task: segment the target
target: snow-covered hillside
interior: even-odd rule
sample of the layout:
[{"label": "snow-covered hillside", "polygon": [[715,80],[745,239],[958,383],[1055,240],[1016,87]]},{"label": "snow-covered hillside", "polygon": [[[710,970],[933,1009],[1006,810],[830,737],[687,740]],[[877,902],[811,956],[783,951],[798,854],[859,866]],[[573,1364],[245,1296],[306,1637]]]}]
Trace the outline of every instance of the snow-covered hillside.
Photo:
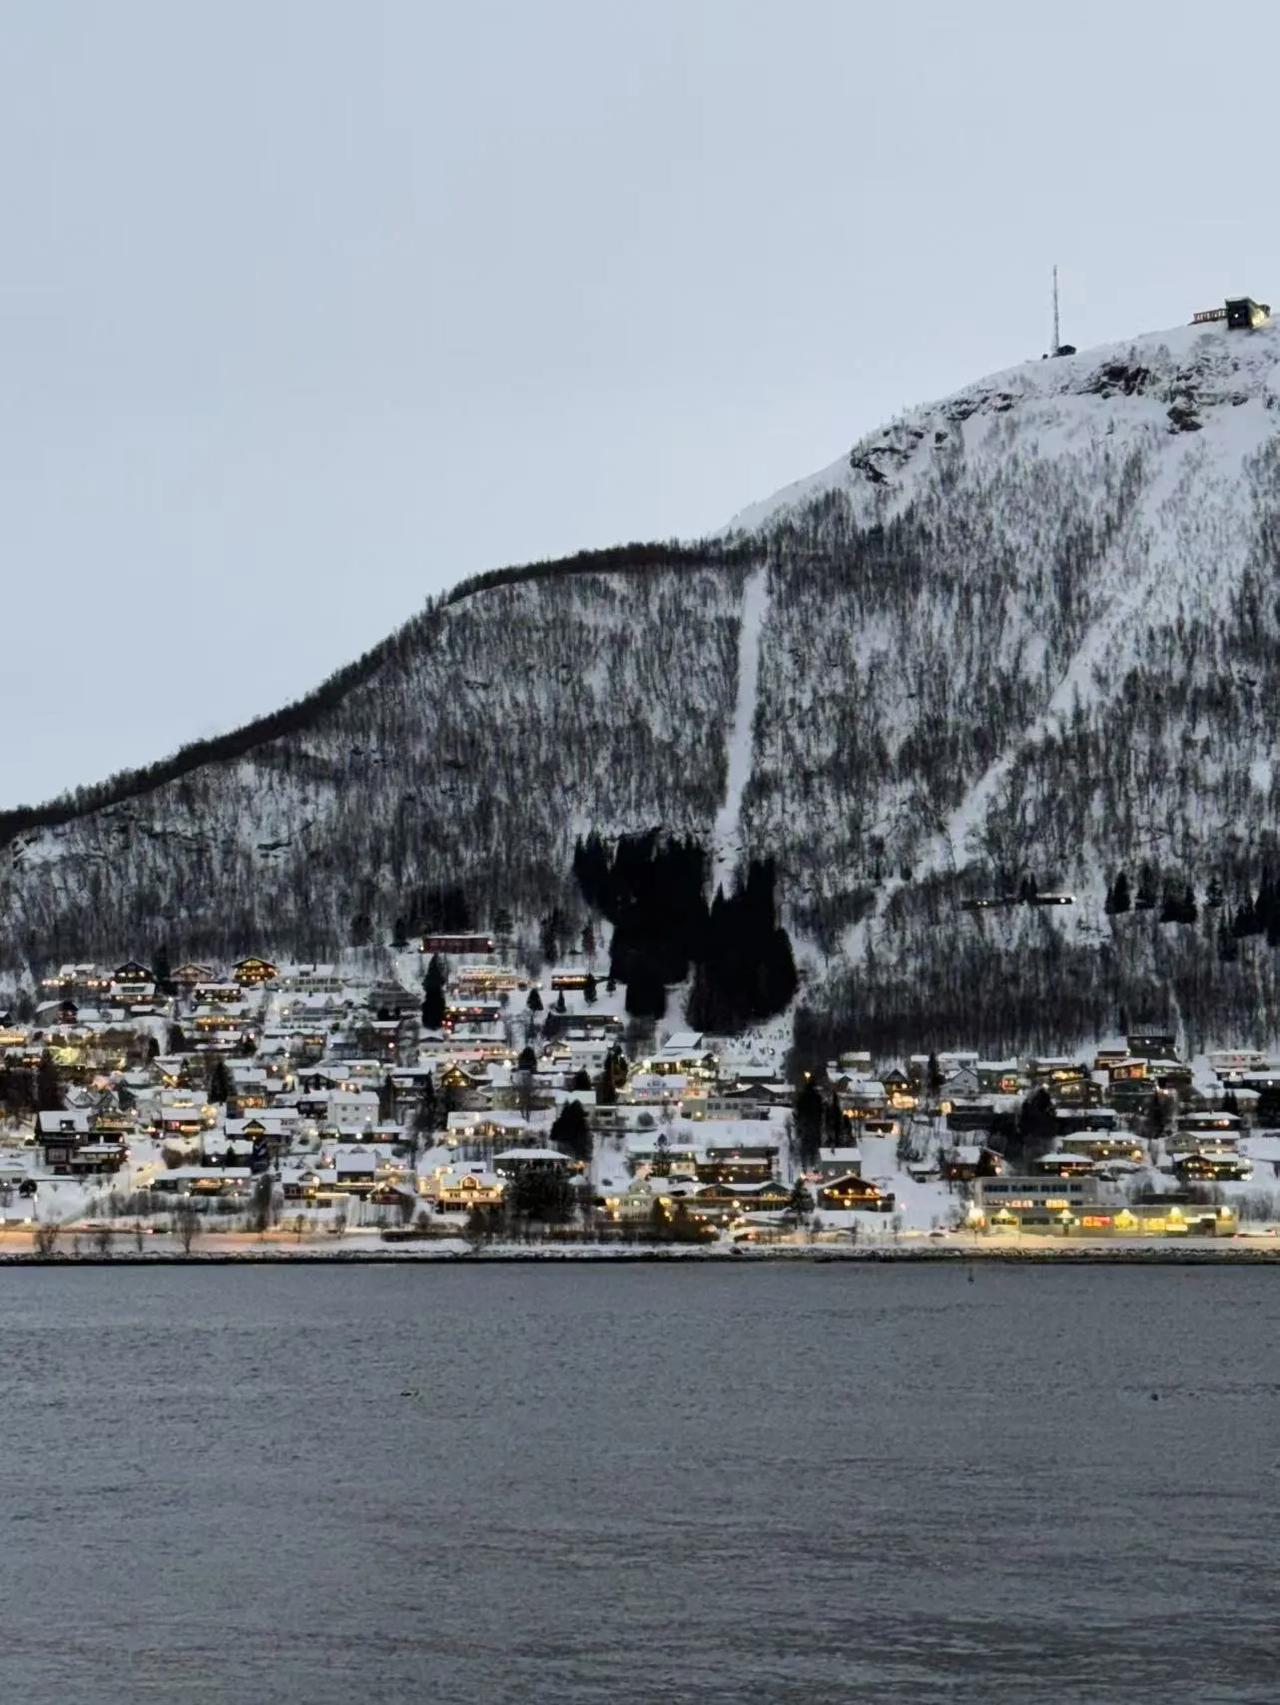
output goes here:
[{"label": "snow-covered hillside", "polygon": [[[668,827],[716,847],[722,878],[741,852],[776,856],[790,926],[809,947],[811,1003],[849,1023],[904,1037],[927,1012],[946,1027],[987,1004],[991,1037],[1038,1033],[1055,997],[1064,1023],[1109,1028],[1117,1002],[1172,999],[1223,1024],[1271,1023],[1277,1000],[1270,952],[1248,938],[1233,958],[1223,927],[1280,849],[1273,704],[1280,701],[1280,327],[1235,332],[1213,323],[1013,368],[895,421],[829,468],[742,512],[704,563],[651,547],[642,568],[561,572],[476,591],[419,619],[353,684],[284,733],[63,823],[26,822],[0,858],[7,958],[64,957],[170,936],[186,951],[267,937],[318,949],[368,917],[377,931],[418,912],[431,892],[458,883],[479,915],[506,906],[527,922],[578,906],[568,867],[575,834]],[[973,916],[958,903],[1028,884],[1072,892],[1075,906]],[[1119,867],[1136,883],[1144,863],[1158,894],[1154,912],[1105,920],[1101,895]],[[1191,887],[1201,902],[1195,924],[1157,923],[1162,890]],[[1203,905],[1215,880],[1227,903]]]},{"label": "snow-covered hillside", "polygon": [[[764,663],[781,696],[801,694],[805,716],[772,718],[779,758],[762,763],[755,803],[760,836],[770,839],[788,817],[795,759],[857,748],[857,776],[849,795],[824,801],[856,852],[883,841],[889,862],[949,871],[976,857],[1019,866],[1028,843],[1055,864],[1115,839],[1125,851],[1194,858],[1246,808],[1273,810],[1270,719],[1253,673],[1271,564],[1280,376],[1280,327],[1244,333],[1191,327],[1063,359],[1028,363],[909,416],[860,444],[836,466],[740,516],[737,523],[807,547],[810,571],[788,571]],[[1165,754],[1202,738],[1207,706],[1190,702],[1192,679],[1215,679],[1213,714],[1229,714],[1232,750],[1219,754],[1244,787],[1227,787],[1219,762],[1169,775]],[[949,773],[919,786],[933,746]],[[1143,703],[1147,686],[1158,690],[1165,715]]]}]

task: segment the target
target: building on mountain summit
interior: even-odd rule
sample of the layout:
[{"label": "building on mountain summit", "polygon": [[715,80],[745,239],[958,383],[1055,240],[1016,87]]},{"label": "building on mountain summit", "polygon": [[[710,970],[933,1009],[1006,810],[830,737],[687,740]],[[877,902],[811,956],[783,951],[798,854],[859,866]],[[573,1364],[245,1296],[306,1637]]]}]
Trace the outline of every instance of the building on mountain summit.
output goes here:
[{"label": "building on mountain summit", "polygon": [[1226,321],[1228,329],[1255,329],[1268,323],[1271,311],[1269,304],[1255,302],[1251,297],[1226,299],[1224,307],[1200,311],[1193,315],[1192,324],[1197,325]]},{"label": "building on mountain summit", "polygon": [[1225,304],[1227,325],[1229,329],[1253,329],[1266,324],[1270,317],[1270,305],[1257,303],[1249,297],[1234,299],[1228,299]]}]

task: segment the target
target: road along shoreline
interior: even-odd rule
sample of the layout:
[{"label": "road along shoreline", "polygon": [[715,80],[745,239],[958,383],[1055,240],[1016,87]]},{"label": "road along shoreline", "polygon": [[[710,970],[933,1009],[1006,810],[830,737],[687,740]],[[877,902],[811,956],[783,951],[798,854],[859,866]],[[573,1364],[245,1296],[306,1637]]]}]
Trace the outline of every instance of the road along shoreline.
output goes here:
[{"label": "road along shoreline", "polygon": [[1033,1248],[931,1248],[893,1249],[764,1248],[728,1249],[585,1246],[495,1246],[478,1248],[400,1245],[394,1248],[336,1249],[304,1245],[230,1251],[205,1250],[128,1253],[7,1251],[0,1254],[0,1266],[77,1267],[120,1267],[332,1264],[347,1265],[459,1264],[476,1266],[550,1261],[595,1264],[687,1262],[742,1266],[789,1263],[892,1267],[926,1265],[1093,1266],[1280,1266],[1280,1248],[1206,1243],[1192,1246],[1168,1244],[1119,1247],[1112,1245],[1055,1245]]}]

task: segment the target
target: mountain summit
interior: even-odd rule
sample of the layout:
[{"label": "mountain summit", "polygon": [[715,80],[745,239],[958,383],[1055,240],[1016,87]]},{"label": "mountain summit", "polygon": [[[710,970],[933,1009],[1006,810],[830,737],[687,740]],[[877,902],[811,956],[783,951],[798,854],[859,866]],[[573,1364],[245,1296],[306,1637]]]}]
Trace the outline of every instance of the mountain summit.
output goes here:
[{"label": "mountain summit", "polygon": [[[1234,330],[1217,321],[1014,367],[896,420],[828,468],[741,512],[716,542],[634,547],[482,577],[461,587],[298,706],[154,767],[1,822],[0,885],[8,961],[114,952],[167,936],[186,954],[271,943],[306,953],[427,916],[446,891],[460,889],[477,924],[504,910],[536,935],[540,917],[582,913],[571,860],[577,838],[658,829],[702,841],[723,881],[745,857],[776,859],[785,917],[808,968],[806,1024],[817,1045],[841,1033],[887,1047],[968,1038],[993,1047],[1114,1029],[1118,1014],[1152,1006],[1209,1035],[1268,1025],[1279,1004],[1262,897],[1280,866],[1275,726],[1280,630],[1280,327]],[[1105,910],[1120,871],[1141,907]]]}]

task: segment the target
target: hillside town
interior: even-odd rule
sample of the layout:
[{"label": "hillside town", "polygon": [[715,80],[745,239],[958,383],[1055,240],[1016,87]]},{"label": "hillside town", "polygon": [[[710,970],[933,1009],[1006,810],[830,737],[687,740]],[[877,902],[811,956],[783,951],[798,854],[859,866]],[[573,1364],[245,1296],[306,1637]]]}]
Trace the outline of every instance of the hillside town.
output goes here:
[{"label": "hillside town", "polygon": [[903,1249],[933,1243],[1270,1236],[1280,1215],[1280,1063],[1251,1048],[1180,1059],[1173,1031],[1153,1024],[1079,1055],[988,1060],[974,1052],[920,1053],[889,1062],[852,1050],[791,1082],[785,1022],[729,1039],[626,1015],[622,990],[594,970],[592,945],[536,972],[513,963],[492,935],[429,935],[402,951],[370,949],[339,963],[287,963],[251,955],[232,964],[66,964],[10,998],[0,1018],[0,1237],[4,1251],[107,1256],[144,1252],[429,1250],[445,1244],[476,1252],[537,1241],[550,1245]]}]

